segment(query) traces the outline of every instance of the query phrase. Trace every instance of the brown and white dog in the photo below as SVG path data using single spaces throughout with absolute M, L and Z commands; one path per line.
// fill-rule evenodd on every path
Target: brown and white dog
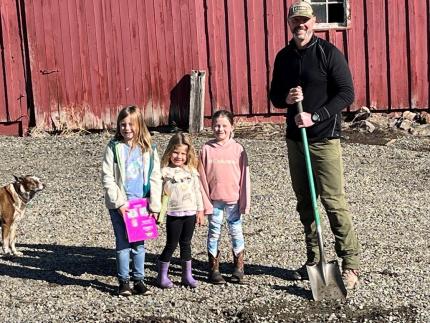
M 2 245 L 4 253 L 8 256 L 19 256 L 23 254 L 17 251 L 15 246 L 16 236 L 16 231 L 19 220 L 23 217 L 27 203 L 35 196 L 35 194 L 45 188 L 45 183 L 44 185 L 38 177 L 26 175 L 26 176 L 18 177 L 14 176 L 15 180 L 14 182 L 0 188 L 0 219 L 2 230 Z

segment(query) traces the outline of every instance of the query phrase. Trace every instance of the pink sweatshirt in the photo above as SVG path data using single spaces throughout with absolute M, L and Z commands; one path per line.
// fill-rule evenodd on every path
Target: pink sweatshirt
M 230 204 L 234 204 L 238 203 L 241 214 L 249 214 L 250 208 L 250 178 L 248 160 L 246 152 L 243 147 L 233 139 L 231 139 L 223 145 L 222 145 L 213 140 L 206 142 L 201 150 L 199 170 L 205 214 L 213 214 L 213 208 L 212 201 L 221 201 Z

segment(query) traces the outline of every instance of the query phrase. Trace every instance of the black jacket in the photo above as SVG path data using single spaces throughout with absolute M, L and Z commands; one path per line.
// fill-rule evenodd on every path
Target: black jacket
M 341 111 L 352 103 L 354 99 L 354 92 L 351 74 L 343 54 L 332 44 L 314 35 L 305 49 L 299 50 L 292 39 L 289 44 L 276 55 L 270 93 L 270 100 L 276 108 L 287 108 L 287 138 L 301 141 L 300 131 L 293 120 L 297 112 L 296 106 L 286 104 L 286 98 L 290 89 L 299 85 L 302 87 L 304 96 L 303 105 L 304 111 L 310 113 L 317 112 L 321 121 L 306 130 L 310 141 L 316 141 L 326 138 L 340 138 L 341 122 Z

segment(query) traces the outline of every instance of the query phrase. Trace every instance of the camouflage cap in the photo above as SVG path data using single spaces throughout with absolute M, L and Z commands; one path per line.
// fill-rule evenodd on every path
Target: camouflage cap
M 289 9 L 288 15 L 288 19 L 299 16 L 302 17 L 312 18 L 314 16 L 312 7 L 311 7 L 310 3 L 309 3 L 305 1 L 300 1 L 292 4 Z

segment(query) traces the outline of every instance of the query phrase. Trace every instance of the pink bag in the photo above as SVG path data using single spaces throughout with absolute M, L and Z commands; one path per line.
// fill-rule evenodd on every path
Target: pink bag
M 156 224 L 155 219 L 148 214 L 148 199 L 144 198 L 139 198 L 128 201 L 128 211 L 124 218 L 129 242 L 133 242 L 151 239 L 154 239 L 158 237 L 158 232 Z

